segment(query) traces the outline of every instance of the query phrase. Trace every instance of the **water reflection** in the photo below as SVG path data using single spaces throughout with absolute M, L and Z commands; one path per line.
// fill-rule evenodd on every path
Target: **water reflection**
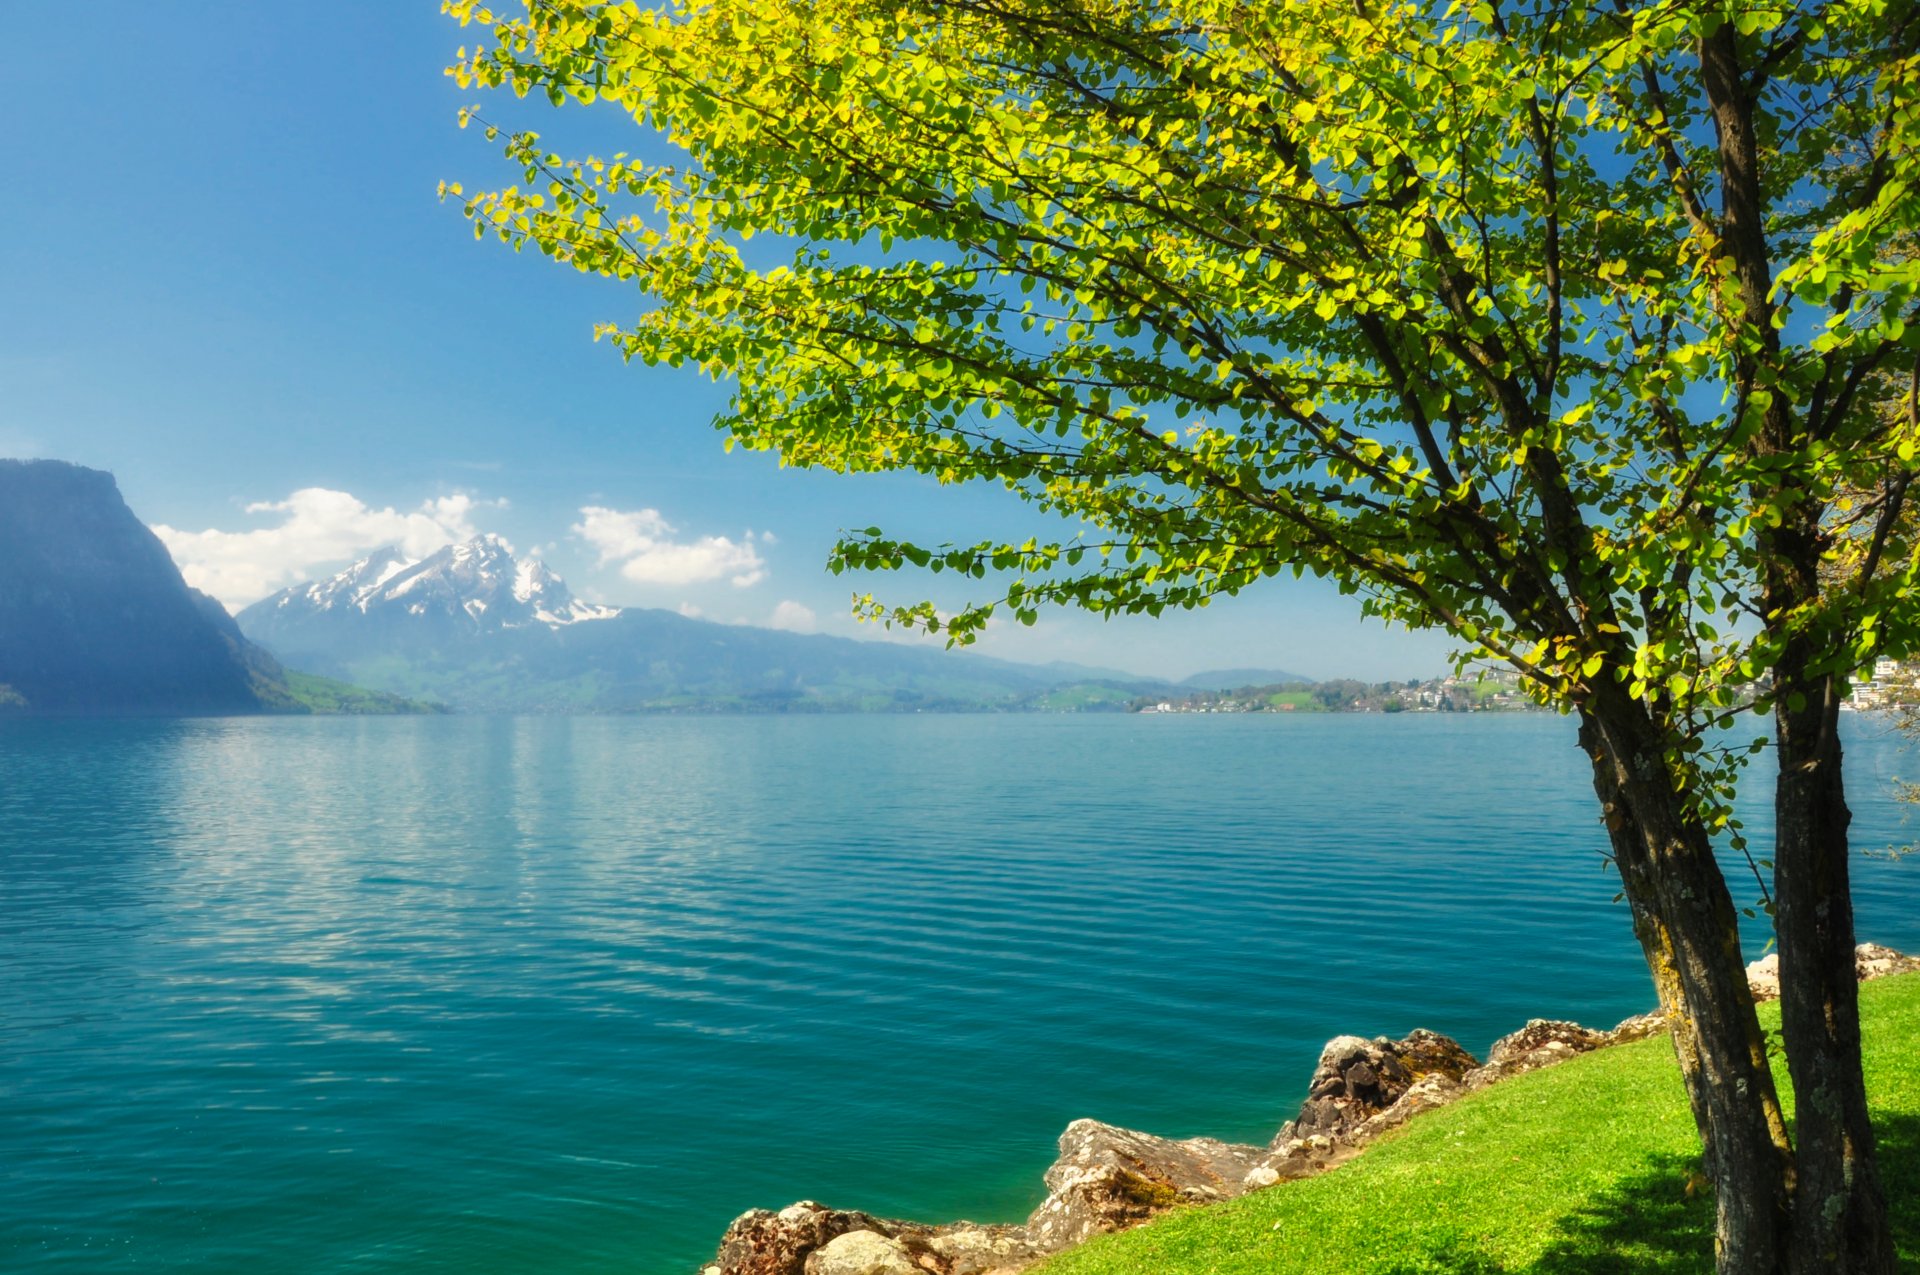
M 212 1269 L 685 1271 L 738 1209 L 813 1195 L 887 1212 L 1012 1218 L 1031 1205 L 1057 1129 L 1081 1114 L 1177 1134 L 1265 1137 L 1284 1115 L 1328 1034 L 1433 1026 L 1475 1046 L 1539 1013 L 1607 1023 L 1645 1006 L 1649 992 L 1610 879 L 1596 870 L 1604 844 L 1568 725 L 1556 719 L 919 718 L 819 719 L 358 719 L 4 723 L 0 736 L 0 1265 L 10 1270 Z M 1883 783 L 1904 766 L 1892 739 L 1848 723 L 1860 845 L 1908 836 Z M 1916 863 L 1859 866 L 1863 935 L 1920 949 Z M 1756 837 L 1768 826 L 1764 799 L 1747 812 Z

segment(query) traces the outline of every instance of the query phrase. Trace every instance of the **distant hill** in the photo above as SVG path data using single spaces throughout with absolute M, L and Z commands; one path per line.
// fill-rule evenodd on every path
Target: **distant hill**
M 1086 670 L 1041 668 L 927 647 L 719 624 L 656 609 L 601 607 L 579 601 L 543 563 L 519 561 L 500 537 L 482 536 L 413 561 L 393 549 L 381 550 L 328 579 L 296 586 L 246 608 L 237 617 L 243 631 L 289 664 L 403 696 L 436 700 L 460 710 L 490 712 L 755 711 L 878 711 L 1118 707 L 1125 695 L 1088 693 L 1047 701 L 1049 693 L 1090 680 Z M 1129 688 L 1149 683 L 1135 679 L 1113 685 Z
M 1201 672 L 1180 680 L 1176 685 L 1197 690 L 1225 691 L 1249 687 L 1304 683 L 1311 684 L 1317 680 L 1295 673 L 1281 670 L 1254 668 L 1239 668 Z
M 111 474 L 58 461 L 0 460 L 0 715 L 39 714 L 146 715 L 217 715 L 265 713 L 408 713 L 445 711 L 438 707 L 287 670 L 266 650 L 247 639 L 220 603 L 188 586 L 163 545 L 127 507 Z
M 0 708 L 11 712 L 63 713 L 221 714 L 300 710 L 275 659 L 246 639 L 218 602 L 188 587 L 162 544 L 128 509 L 111 474 L 57 461 L 0 461 Z

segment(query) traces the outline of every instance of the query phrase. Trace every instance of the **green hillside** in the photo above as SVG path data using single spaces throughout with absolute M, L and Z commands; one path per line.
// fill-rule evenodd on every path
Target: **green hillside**
M 340 681 L 287 669 L 284 674 L 286 687 L 298 707 L 293 710 L 322 714 L 357 715 L 431 714 L 443 713 L 447 710 L 439 704 L 410 699 L 389 693 L 369 690 Z
M 1711 1272 L 1713 1205 L 1699 1178 L 1695 1132 L 1668 1040 L 1656 1038 L 1596 1052 L 1501 1084 L 1417 1119 L 1341 1169 L 1216 1206 L 1173 1213 L 1143 1228 L 1099 1239 L 1043 1264 L 1041 1275 L 1576 1275 Z M 1863 985 L 1867 1082 L 1876 1108 L 1885 1175 L 1904 1270 L 1920 1266 L 1920 974 Z M 1778 1030 L 1777 1004 L 1761 1008 L 1768 1030 Z M 1783 1095 L 1787 1095 L 1784 1060 L 1776 1059 Z

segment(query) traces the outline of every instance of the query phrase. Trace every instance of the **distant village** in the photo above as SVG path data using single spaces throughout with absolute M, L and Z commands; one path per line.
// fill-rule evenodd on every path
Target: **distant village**
M 1424 681 L 1366 683 L 1351 679 L 1252 686 L 1229 690 L 1150 694 L 1136 697 L 1127 706 L 1131 711 L 1149 713 L 1359 712 L 1520 712 L 1545 710 L 1522 691 L 1519 676 L 1511 671 L 1490 668 Z M 1854 680 L 1850 698 L 1840 706 L 1844 711 L 1886 711 L 1920 704 L 1920 660 L 1905 661 L 1882 657 Z
M 1843 711 L 1882 711 L 1920 703 L 1920 661 L 1904 661 L 1883 657 L 1875 660 L 1870 677 L 1855 678 L 1850 699 L 1840 704 Z
M 1128 705 L 1133 711 L 1151 713 L 1348 712 L 1501 712 L 1540 711 L 1540 707 L 1521 690 L 1517 673 L 1489 668 L 1437 679 L 1367 683 L 1351 679 L 1252 686 L 1223 691 L 1200 691 L 1140 696 Z

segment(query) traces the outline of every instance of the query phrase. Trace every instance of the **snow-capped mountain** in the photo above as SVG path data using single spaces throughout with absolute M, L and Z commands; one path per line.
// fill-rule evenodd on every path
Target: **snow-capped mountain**
M 478 632 L 541 625 L 551 628 L 616 617 L 620 611 L 574 599 L 564 581 L 538 560 L 516 561 L 508 541 L 491 534 L 442 548 L 421 560 L 410 559 L 395 547 L 384 547 L 328 579 L 290 588 L 245 609 L 240 617 L 244 629 L 262 634 L 261 641 L 284 643 L 315 623 L 328 628 L 347 613 L 438 632 Z
M 1072 675 L 940 650 L 708 622 L 657 609 L 600 607 L 576 600 L 562 580 L 538 561 L 517 561 L 507 541 L 485 535 L 414 561 L 396 550 L 383 550 L 327 579 L 291 588 L 244 609 L 237 618 L 242 631 L 291 665 L 394 694 L 437 700 L 462 711 L 547 712 L 731 709 L 792 711 L 1012 707 Z

